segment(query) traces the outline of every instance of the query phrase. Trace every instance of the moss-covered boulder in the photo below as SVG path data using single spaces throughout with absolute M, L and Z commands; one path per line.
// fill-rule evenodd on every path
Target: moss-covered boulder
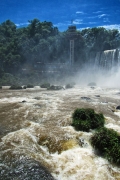
M 50 87 L 50 83 L 44 83 L 39 86 L 42 88 L 49 88 Z
M 115 163 L 120 165 L 120 135 L 115 131 L 111 129 L 104 128 L 100 128 L 102 129 L 99 129 L 99 131 L 94 133 L 90 140 L 92 145 L 99 154 L 108 159 L 110 162 Z
M 104 126 L 105 119 L 103 115 L 104 114 L 99 113 L 101 114 L 94 113 L 96 112 L 92 109 L 87 108 L 89 109 L 87 109 L 81 108 L 80 109 L 76 109 L 73 114 L 72 117 L 73 118 L 72 125 L 77 129 L 75 130 L 86 131 L 88 132 L 90 129 L 95 129 L 100 128 Z
M 11 85 L 9 89 L 14 90 L 22 89 L 22 86 L 16 85 L 12 85 L 12 87 Z
M 49 90 L 60 90 L 64 88 L 62 86 L 52 85 L 48 88 L 46 89 Z

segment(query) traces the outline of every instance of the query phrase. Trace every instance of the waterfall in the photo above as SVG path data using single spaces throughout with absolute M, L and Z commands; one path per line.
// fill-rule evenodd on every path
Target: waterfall
M 118 66 L 120 66 L 120 48 L 118 51 Z
M 105 56 L 104 63 L 105 61 L 105 68 L 108 69 L 112 69 L 110 68 L 114 67 L 115 63 L 115 57 L 116 49 L 112 49 L 114 50 L 109 50 L 103 51 L 103 52 Z
M 92 52 L 91 54 L 93 58 L 92 62 L 95 70 L 96 68 L 97 70 L 99 69 L 110 70 L 114 67 L 116 66 L 120 66 L 120 49 L 113 49 L 111 50 L 107 50 L 99 52 L 94 53 Z M 90 56 L 90 62 L 92 58 Z

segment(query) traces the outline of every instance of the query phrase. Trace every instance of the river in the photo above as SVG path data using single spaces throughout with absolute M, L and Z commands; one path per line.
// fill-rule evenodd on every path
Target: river
M 82 87 L 77 85 L 73 88 L 64 90 L 54 91 L 43 89 L 37 86 L 32 89 L 10 90 L 4 87 L 4 88 L 0 90 L 0 172 L 0 176 L 1 180 L 9 179 L 13 180 L 30 179 L 40 179 L 39 174 L 39 164 L 47 169 L 50 173 L 46 179 L 67 180 L 120 180 L 120 168 L 111 164 L 105 159 L 96 155 L 89 141 L 90 138 L 94 132 L 87 132 L 77 131 L 71 126 L 72 120 L 72 114 L 76 108 L 92 108 L 97 112 L 103 113 L 105 117 L 105 127 L 114 129 L 120 134 L 120 111 L 116 110 L 116 106 L 120 105 L 120 92 L 119 88 L 97 87 L 91 87 L 87 86 Z M 83 144 L 80 143 L 80 138 L 84 140 Z M 38 167 L 38 171 L 35 170 L 33 167 Z M 36 172 L 36 176 L 31 176 Z

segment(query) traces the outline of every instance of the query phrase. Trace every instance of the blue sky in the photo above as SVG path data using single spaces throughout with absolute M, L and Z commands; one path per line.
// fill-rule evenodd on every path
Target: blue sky
M 120 30 L 120 0 L 0 0 L 0 23 L 1 23 L 9 19 L 15 23 L 18 27 L 27 25 L 28 24 L 28 20 L 31 20 L 35 18 L 39 19 L 41 21 L 51 21 L 55 27 L 56 25 L 60 31 L 63 31 L 67 29 L 67 27 L 71 24 L 71 20 L 77 27 L 77 29 L 81 29 L 91 27 L 89 28 L 102 26 L 111 29 L 116 28 Z

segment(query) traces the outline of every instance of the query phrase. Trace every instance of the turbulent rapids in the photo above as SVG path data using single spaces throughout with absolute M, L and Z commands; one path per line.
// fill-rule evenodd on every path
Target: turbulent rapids
M 103 113 L 105 117 L 105 127 L 114 129 L 120 134 L 120 111 L 116 110 L 116 106 L 120 105 L 120 90 L 116 88 L 87 87 L 81 87 L 76 85 L 74 88 L 65 90 L 53 91 L 42 89 L 36 86 L 34 89 L 10 90 L 6 88 L 0 90 L 0 179 L 7 180 L 19 179 L 21 180 L 25 179 L 28 180 L 32 179 L 37 180 L 37 179 L 76 180 L 120 180 L 120 168 L 110 163 L 105 159 L 96 155 L 89 141 L 89 140 L 93 133 L 92 131 L 88 133 L 87 132 L 77 131 L 71 126 L 73 111 L 77 108 L 92 108 L 97 112 Z M 82 138 L 83 143 L 79 142 Z

